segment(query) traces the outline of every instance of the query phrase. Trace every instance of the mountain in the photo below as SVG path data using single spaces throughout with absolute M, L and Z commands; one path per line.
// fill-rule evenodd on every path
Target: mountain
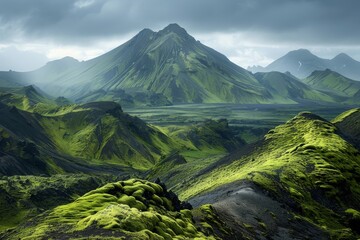
M 266 103 L 268 97 L 267 92 L 249 72 L 231 62 L 223 55 L 197 41 L 182 28 L 176 24 L 171 24 L 159 32 L 155 32 L 145 28 L 129 41 L 107 53 L 89 61 L 81 62 L 68 58 L 62 59 L 48 64 L 42 68 L 27 75 L 27 82 L 38 86 L 49 94 L 56 96 L 64 96 L 77 101 L 83 101 L 87 99 L 96 100 L 100 91 L 114 95 L 118 92 L 124 96 L 124 92 L 132 96 L 137 93 L 156 94 L 172 103 Z
M 10 106 L 14 106 L 18 108 L 18 109 L 35 112 L 42 112 L 47 110 L 51 108 L 70 103 L 67 99 L 63 98 L 53 99 L 49 97 L 34 86 L 30 84 L 30 86 L 19 87 L 15 87 L 11 88 L 7 87 L 0 88 L 0 102 Z
M 332 59 L 326 59 L 320 58 L 313 54 L 309 50 L 303 49 L 291 51 L 282 57 L 281 57 L 265 67 L 252 67 L 248 68 L 249 71 L 256 72 L 268 72 L 273 71 L 286 72 L 288 71 L 292 74 L 299 78 L 304 78 L 310 75 L 313 71 L 318 70 L 323 70 L 330 69 L 339 73 L 351 79 L 360 80 L 360 62 L 353 59 L 349 56 L 343 53 L 338 55 Z
M 303 82 L 312 87 L 321 91 L 327 92 L 338 95 L 344 97 L 352 97 L 360 91 L 360 82 L 347 78 L 336 72 L 327 69 L 323 71 L 317 70 L 310 74 L 307 78 L 303 79 Z
M 327 102 L 335 102 L 334 98 L 326 94 L 314 89 L 300 81 L 295 77 L 288 72 L 286 73 L 276 72 L 260 73 L 253 74 L 258 80 L 267 90 L 272 95 L 272 99 L 276 99 L 276 102 L 289 104 L 290 103 L 294 103 Z
M 177 24 L 171 24 L 162 30 L 155 32 L 149 29 L 144 29 L 126 43 L 94 59 L 80 62 L 75 59 L 68 57 L 50 62 L 40 69 L 30 72 L 23 73 L 13 72 L 0 72 L 0 87 L 15 87 L 30 85 L 36 86 L 52 96 L 69 98 L 73 102 L 82 103 L 100 101 L 115 101 L 126 107 L 143 106 L 161 106 L 186 103 L 230 103 L 253 104 L 270 104 L 322 102 L 336 103 L 345 101 L 344 97 L 338 100 L 338 94 L 330 94 L 309 88 L 299 83 L 291 76 L 280 76 L 280 72 L 261 76 L 261 74 L 254 75 L 233 63 L 223 55 L 197 41 Z M 316 69 L 324 70 L 328 68 L 349 72 L 353 69 L 357 71 L 359 63 L 342 53 L 331 60 L 322 59 L 314 55 L 307 50 L 301 49 L 289 53 L 260 71 L 267 71 L 289 72 L 295 76 L 303 78 L 309 75 Z M 350 103 L 356 103 L 360 98 L 360 91 L 358 97 L 354 97 Z M 281 81 L 285 86 L 280 86 Z
M 182 182 L 180 197 L 189 201 L 194 207 L 207 203 L 211 203 L 221 219 L 232 229 L 238 229 L 237 233 L 252 239 L 259 239 L 265 235 L 269 238 L 284 239 L 357 239 L 359 235 L 358 231 L 360 203 L 360 152 L 348 139 L 345 129 L 351 130 L 350 121 L 357 130 L 360 123 L 351 117 L 359 112 L 354 110 L 341 116 L 335 124 L 327 121 L 316 115 L 306 112 L 300 113 L 296 117 L 268 132 L 263 141 L 254 146 L 251 151 L 234 160 L 202 172 L 201 176 Z
M 30 174 L 34 175 L 47 174 L 47 175 L 66 172 L 101 173 L 112 173 L 117 171 L 131 173 L 152 169 L 163 158 L 175 151 L 185 152 L 191 155 L 205 155 L 209 152 L 220 154 L 224 154 L 244 145 L 244 141 L 232 133 L 226 120 L 216 121 L 209 120 L 195 127 L 190 127 L 180 135 L 176 136 L 163 132 L 160 128 L 147 124 L 138 118 L 126 114 L 118 103 L 106 101 L 81 104 L 68 104 L 67 99 L 59 98 L 54 100 L 43 96 L 32 86 L 14 88 L 0 88 L 0 175 L 23 175 Z
M 122 111 L 121 107 L 117 104 L 112 102 L 99 102 L 80 105 L 71 105 L 59 107 L 44 115 L 20 110 L 0 103 L 0 140 L 1 162 L 0 173 L 4 175 L 27 174 L 51 174 L 65 172 L 91 172 L 95 171 L 104 172 L 118 171 L 123 168 L 130 168 L 126 171 L 133 171 L 130 169 L 146 169 L 154 165 L 160 156 L 167 153 L 175 144 L 165 135 L 136 117 L 132 117 Z

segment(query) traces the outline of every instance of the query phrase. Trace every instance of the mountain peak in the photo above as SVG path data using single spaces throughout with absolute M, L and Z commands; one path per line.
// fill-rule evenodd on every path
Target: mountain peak
M 144 29 L 140 31 L 137 35 L 139 36 L 143 36 L 150 35 L 154 33 L 151 29 L 147 28 L 144 28 Z
M 349 60 L 353 60 L 350 56 L 344 53 L 341 53 L 339 54 L 332 59 L 333 60 L 337 61 L 336 60 L 344 61 Z
M 161 33 L 171 33 L 169 32 L 175 33 L 181 36 L 189 36 L 189 35 L 186 30 L 177 24 L 175 23 L 171 23 L 173 24 L 170 24 L 162 30 L 158 32 Z
M 66 57 L 48 62 L 46 65 L 62 64 L 75 64 L 80 62 L 76 59 L 72 57 L 68 56 L 66 56 Z
M 311 57 L 317 57 L 308 50 L 306 49 L 297 49 L 299 50 L 294 50 L 289 52 L 287 55 L 293 57 L 299 58 L 299 59 Z

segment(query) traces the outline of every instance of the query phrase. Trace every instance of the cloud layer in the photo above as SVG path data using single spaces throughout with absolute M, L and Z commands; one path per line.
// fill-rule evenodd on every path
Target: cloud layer
M 178 23 L 187 29 L 191 34 L 201 36 L 219 34 L 230 36 L 244 36 L 243 41 L 251 43 L 257 46 L 295 46 L 300 45 L 306 46 L 337 47 L 342 46 L 359 48 L 360 42 L 360 31 L 357 30 L 360 23 L 360 1 L 356 0 L 214 0 L 79 0 L 31 0 L 2 0 L 0 11 L 0 45 L 18 45 L 30 43 L 49 44 L 64 46 L 68 45 L 75 46 L 94 45 L 107 39 L 112 40 L 133 34 L 144 28 L 158 30 L 173 22 Z M 242 52 L 246 50 L 236 49 L 234 51 Z

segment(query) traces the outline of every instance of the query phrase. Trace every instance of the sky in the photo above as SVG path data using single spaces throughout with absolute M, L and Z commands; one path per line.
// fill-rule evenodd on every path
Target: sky
M 290 51 L 301 48 L 308 49 L 320 57 L 329 59 L 342 52 L 346 53 L 360 62 L 360 0 L 354 0 L 30 0 L 0 0 L 0 70 L 30 71 L 40 67 L 49 61 L 67 56 L 71 56 L 79 60 L 87 60 L 100 55 L 122 44 L 144 28 L 149 28 L 157 32 L 171 23 L 177 23 L 198 40 L 224 54 L 231 60 L 244 68 L 254 65 L 265 66 Z

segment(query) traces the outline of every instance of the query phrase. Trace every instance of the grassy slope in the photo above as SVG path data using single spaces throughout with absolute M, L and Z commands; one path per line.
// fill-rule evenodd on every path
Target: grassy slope
M 360 120 L 359 122 L 360 116 L 360 109 L 358 108 L 356 109 L 352 109 L 348 111 L 345 112 L 334 119 L 332 121 L 341 131 L 349 141 L 355 145 L 359 150 L 360 148 Z
M 278 72 L 270 72 L 266 73 L 256 73 L 255 76 L 266 88 L 271 94 L 273 98 L 277 100 L 278 103 L 286 103 L 311 102 L 334 102 L 335 100 L 334 98 L 326 94 L 313 89 L 307 85 L 301 82 L 295 77 L 291 75 Z
M 332 124 L 310 113 L 301 113 L 293 119 L 269 132 L 265 137 L 264 144 L 258 148 L 252 153 L 226 166 L 221 167 L 201 177 L 183 185 L 183 190 L 180 195 L 182 199 L 188 199 L 204 192 L 213 191 L 222 185 L 240 180 L 247 180 L 252 182 L 271 193 L 274 198 L 286 203 L 289 199 L 297 205 L 293 212 L 297 216 L 320 226 L 324 231 L 328 231 L 332 236 L 337 237 L 355 234 L 349 228 L 349 220 L 347 212 L 355 209 L 359 210 L 360 190 L 359 182 L 360 176 L 360 153 L 340 136 L 336 127 Z
M 116 176 L 92 176 L 76 174 L 77 175 L 57 175 L 50 177 L 44 177 L 28 175 L 29 176 L 22 176 L 2 177 L 0 180 L 0 215 L 2 216 L 0 222 L 0 232 L 6 229 L 14 227 L 26 219 L 33 217 L 46 210 L 51 209 L 59 205 L 68 203 L 87 192 L 104 184 L 108 181 L 114 181 Z
M 7 87 L 0 88 L 0 101 L 5 104 L 10 106 L 14 106 L 19 109 L 28 111 L 33 112 L 39 112 L 39 113 L 48 111 L 50 109 L 55 108 L 63 103 L 67 99 L 63 99 L 63 102 L 58 102 L 43 95 L 31 85 L 30 86 L 20 87 L 15 87 L 11 88 Z
M 321 91 L 329 92 L 335 94 L 339 95 L 343 97 L 351 97 L 355 95 L 360 89 L 360 82 L 347 78 L 336 72 L 326 69 L 328 70 L 322 71 L 315 71 L 309 76 L 303 80 L 307 84 L 312 87 Z
M 197 228 L 192 216 L 190 210 L 186 209 L 186 205 L 182 204 L 173 193 L 167 191 L 164 185 L 160 185 L 147 181 L 136 179 L 129 179 L 129 180 L 106 184 L 105 186 L 89 192 L 78 198 L 73 202 L 66 205 L 59 206 L 52 210 L 33 219 L 26 224 L 21 225 L 12 232 L 5 233 L 4 237 L 8 239 L 19 239 L 17 238 L 30 239 L 38 238 L 45 239 L 70 236 L 74 239 L 95 239 L 100 237 L 110 239 L 117 237 L 124 237 L 134 239 L 216 239 L 212 236 L 207 236 L 201 231 L 204 227 Z M 211 226 L 207 223 L 207 227 Z
M 180 127 L 169 127 L 167 130 L 167 135 L 182 146 L 178 152 L 174 152 L 167 156 L 162 157 L 157 164 L 152 167 L 151 171 L 147 174 L 147 178 L 151 180 L 158 178 L 158 177 L 170 187 L 180 183 L 185 179 L 196 174 L 208 166 L 212 164 L 228 153 L 244 147 L 245 143 L 242 139 L 235 135 L 229 127 L 227 120 L 223 119 L 217 121 L 209 120 L 192 126 Z
M 176 145 L 166 136 L 154 128 L 147 125 L 139 119 L 123 113 L 119 105 L 111 102 L 101 102 L 79 106 L 73 105 L 56 108 L 44 115 L 29 113 L 5 106 L 3 106 L 2 111 L 3 116 L 8 116 L 0 119 L 1 128 L 3 133 L 1 139 L 3 151 L 19 155 L 16 151 L 17 142 L 21 142 L 24 138 L 26 142 L 35 143 L 37 157 L 46 163 L 48 171 L 44 171 L 45 173 L 49 171 L 49 162 L 52 156 L 44 152 L 51 151 L 63 156 L 67 155 L 71 158 L 81 159 L 96 165 L 107 165 L 111 164 L 119 166 L 127 166 L 139 169 L 147 169 L 151 167 L 161 155 L 166 154 Z M 43 149 L 42 154 L 38 153 L 39 149 Z
M 74 99 L 84 99 L 99 100 L 95 97 L 105 98 L 98 90 L 109 91 L 113 93 L 124 89 L 127 93 L 140 92 L 161 94 L 157 97 L 165 104 L 164 96 L 173 103 L 216 102 L 254 103 L 267 103 L 268 95 L 265 90 L 250 73 L 229 61 L 225 56 L 203 45 L 187 34 L 185 30 L 176 25 L 171 25 L 157 33 L 147 29 L 142 31 L 129 41 L 115 49 L 97 58 L 84 62 L 71 64 L 66 68 L 63 60 L 28 74 L 26 81 L 38 85 L 47 92 L 54 95 L 63 95 Z M 57 64 L 62 71 L 56 70 Z

